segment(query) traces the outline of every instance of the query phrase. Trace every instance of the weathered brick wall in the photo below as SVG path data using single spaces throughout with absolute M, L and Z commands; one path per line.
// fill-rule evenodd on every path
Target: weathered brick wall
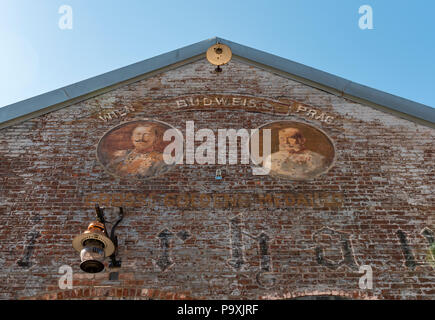
M 392 299 L 435 299 L 434 261 L 430 254 L 430 232 L 434 231 L 434 130 L 281 77 L 233 59 L 219 75 L 205 59 L 28 121 L 0 130 L 0 298 L 72 298 L 251 299 L 277 299 L 320 294 L 331 294 L 357 298 Z M 334 141 L 336 155 L 333 167 L 325 174 L 313 180 L 296 181 L 268 176 L 253 176 L 250 165 L 179 165 L 167 174 L 140 182 L 112 177 L 96 159 L 96 147 L 103 134 L 121 122 L 144 118 L 156 119 L 168 123 L 185 133 L 185 121 L 194 120 L 196 129 L 242 128 L 253 129 L 272 121 L 293 120 L 311 124 L 326 133 Z M 123 204 L 127 214 L 117 230 L 122 268 L 93 275 L 85 274 L 79 268 L 79 256 L 70 245 L 74 236 L 84 231 L 94 217 L 93 202 L 110 207 Z M 208 106 L 186 107 L 178 101 L 192 97 L 218 97 L 240 97 L 262 102 L 255 106 Z M 63 265 L 73 266 L 74 289 L 60 290 L 58 268 Z M 371 265 L 373 272 L 373 290 L 365 290 L 358 287 L 361 265 Z M 205 194 L 220 200 L 203 206 L 184 198 L 186 194 L 198 196 Z M 240 195 L 257 198 L 247 204 L 237 201 L 232 208 L 226 201 Z M 167 251 L 162 247 L 158 235 L 164 230 L 171 235 Z M 274 199 L 288 193 L 294 194 L 296 201 L 290 204 Z M 314 202 L 312 197 L 330 197 L 338 198 L 340 203 Z M 307 108 L 307 112 L 288 112 L 285 106 L 296 107 L 296 102 Z M 120 111 L 117 116 L 104 122 L 98 116 L 116 110 Z M 328 122 L 309 114 L 310 108 L 329 116 Z M 109 280 L 110 271 L 118 271 L 119 279 Z M 223 180 L 215 180 L 217 168 L 222 169 Z M 112 210 L 107 210 L 108 220 L 116 218 Z M 124 105 L 133 108 L 121 116 Z M 137 201 L 126 201 L 126 195 L 133 195 Z M 239 265 L 230 262 L 241 258 L 244 262 Z M 166 258 L 172 265 L 158 264 Z

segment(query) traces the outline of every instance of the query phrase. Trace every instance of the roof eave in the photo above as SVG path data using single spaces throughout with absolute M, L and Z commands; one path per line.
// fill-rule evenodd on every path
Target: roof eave
M 356 102 L 366 104 L 372 107 L 427 126 L 435 127 L 435 109 L 400 97 L 361 85 L 333 75 L 295 62 L 290 60 L 220 38 L 215 37 L 161 55 L 88 79 L 51 91 L 47 93 L 0 108 L 1 129 L 68 106 L 112 90 L 125 85 L 135 82 L 198 60 L 203 58 L 208 48 L 218 42 L 228 45 L 231 49 L 235 58 L 256 66 L 320 89 Z
M 158 74 L 198 60 L 203 58 L 207 49 L 212 45 L 216 43 L 216 38 L 212 38 L 148 59 L 84 80 L 31 98 L 0 108 L 0 129 L 7 127 L 68 106 L 137 81 L 151 77 Z
M 425 105 L 362 85 L 326 72 L 315 69 L 293 61 L 255 49 L 246 47 L 230 41 L 222 39 L 217 39 L 221 42 L 231 47 L 233 54 L 243 60 L 256 66 L 295 80 L 308 85 L 348 99 L 358 103 L 366 104 L 379 110 L 431 127 L 435 127 L 435 109 Z

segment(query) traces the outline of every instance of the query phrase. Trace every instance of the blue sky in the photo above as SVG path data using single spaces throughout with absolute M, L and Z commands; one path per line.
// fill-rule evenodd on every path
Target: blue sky
M 307 65 L 380 90 L 435 107 L 435 1 L 421 0 L 408 1 L 396 0 L 270 0 L 170 1 L 130 0 L 126 1 L 96 0 L 0 0 L 0 107 L 44 93 L 193 43 L 217 36 Z M 370 5 L 373 9 L 374 30 L 361 30 L 358 25 L 360 15 L 358 10 L 361 5 Z M 61 30 L 58 25 L 61 15 L 58 11 L 61 5 L 70 5 L 73 11 L 73 30 Z

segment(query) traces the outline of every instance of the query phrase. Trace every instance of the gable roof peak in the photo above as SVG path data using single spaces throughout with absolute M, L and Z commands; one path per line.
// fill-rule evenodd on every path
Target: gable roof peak
M 208 48 L 217 43 L 221 43 L 230 47 L 234 58 L 264 69 L 269 70 L 296 81 L 375 108 L 431 127 L 435 127 L 435 109 L 428 106 L 355 83 L 345 79 L 266 52 L 255 49 L 215 36 L 215 37 L 180 48 L 88 79 L 0 108 L 0 129 L 65 107 L 93 97 L 117 88 L 197 60 L 203 59 Z

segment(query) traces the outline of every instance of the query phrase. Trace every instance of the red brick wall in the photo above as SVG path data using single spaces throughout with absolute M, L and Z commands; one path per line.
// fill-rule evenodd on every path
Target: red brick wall
M 326 294 L 365 299 L 435 299 L 434 261 L 428 253 L 430 242 L 421 232 L 434 230 L 434 142 L 435 134 L 433 129 L 367 107 L 247 65 L 233 59 L 219 75 L 213 72 L 214 68 L 203 60 L 127 86 L 43 116 L 0 130 L 0 299 L 42 298 L 56 299 L 77 298 L 276 299 Z M 184 132 L 186 120 L 193 120 L 197 129 L 243 128 L 253 129 L 272 121 L 291 120 L 311 124 L 326 133 L 334 141 L 336 157 L 334 165 L 327 173 L 309 181 L 295 181 L 267 176 L 253 176 L 249 165 L 179 165 L 167 174 L 141 182 L 116 178 L 108 174 L 96 159 L 96 147 L 103 134 L 120 122 L 149 118 L 166 122 Z M 93 202 L 96 198 L 106 206 L 124 205 L 127 214 L 117 230 L 122 267 L 94 275 L 84 274 L 79 268 L 79 256 L 70 245 L 73 237 L 83 231 L 94 218 Z M 225 207 L 181 205 L 165 206 L 164 198 L 169 192 L 178 195 L 190 194 L 272 196 L 287 193 L 304 196 L 330 194 L 340 196 L 340 205 L 311 205 L 302 202 L 291 206 L 269 204 L 253 201 L 247 206 Z M 184 97 L 217 95 L 249 97 L 262 102 L 261 107 L 217 107 L 179 108 L 176 101 Z M 173 234 L 168 253 L 173 265 L 163 272 L 157 262 L 164 253 L 157 234 L 166 229 Z M 62 290 L 58 287 L 59 269 L 63 265 L 73 266 L 75 288 Z M 286 112 L 286 106 L 295 107 L 295 102 L 333 117 L 329 122 L 317 120 L 302 112 Z M 373 290 L 359 289 L 359 268 L 369 264 L 373 271 Z M 106 122 L 98 118 L 102 113 L 123 109 L 123 105 L 135 108 L 126 115 Z M 133 203 L 116 200 L 116 196 L 109 201 L 106 195 L 141 195 L 142 200 Z M 239 268 L 231 267 L 228 262 L 238 249 L 243 254 L 244 264 Z M 266 259 L 258 238 L 262 232 L 268 237 Z M 234 230 L 241 232 L 241 242 L 234 243 Z M 222 168 L 223 180 L 215 180 L 215 171 Z M 119 280 L 109 280 L 110 271 L 119 273 Z M 188 239 L 176 236 L 181 231 L 189 232 Z M 143 197 L 151 194 L 155 200 L 145 201 Z M 108 210 L 108 219 L 114 219 L 113 211 Z M 337 264 L 343 258 L 350 263 Z M 260 270 L 268 260 L 267 268 Z

